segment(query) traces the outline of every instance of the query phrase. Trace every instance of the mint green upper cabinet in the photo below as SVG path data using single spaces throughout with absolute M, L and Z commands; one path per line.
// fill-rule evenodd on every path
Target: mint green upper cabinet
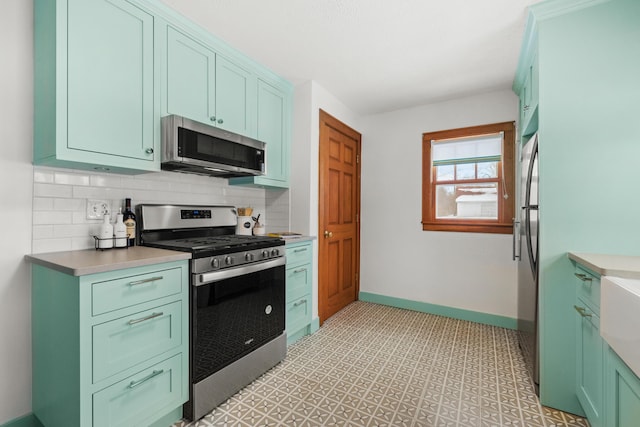
M 159 170 L 160 158 L 159 111 L 155 73 L 154 36 L 154 16 L 127 0 L 36 0 L 34 4 L 35 26 L 35 100 L 34 163 L 47 165 L 130 173 Z
M 215 77 L 215 53 L 203 45 L 184 35 L 171 27 L 167 28 L 167 43 L 166 86 L 163 92 L 165 96 L 167 114 L 177 114 L 198 121 L 208 123 L 215 120 L 215 112 L 216 108 L 215 99 L 216 92 Z
M 267 144 L 266 176 L 233 178 L 228 181 L 232 184 L 245 184 L 262 186 L 287 188 L 289 184 L 290 159 L 291 95 L 288 89 L 278 87 L 258 78 L 258 97 L 257 138 Z
M 163 86 L 166 105 L 162 107 L 165 114 L 176 114 L 190 119 L 217 126 L 223 129 L 255 138 L 256 127 L 255 123 L 256 109 L 256 77 L 249 71 L 229 61 L 204 44 L 168 25 L 166 34 L 167 40 L 166 65 L 166 82 Z
M 253 74 L 237 65 L 218 55 L 216 59 L 216 125 L 220 128 L 252 137 L 256 137 L 256 91 L 257 87 L 256 78 Z

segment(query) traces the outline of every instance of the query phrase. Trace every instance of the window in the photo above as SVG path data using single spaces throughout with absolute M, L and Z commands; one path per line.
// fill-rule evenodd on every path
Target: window
M 423 181 L 422 220 L 423 230 L 495 233 L 511 234 L 515 207 L 514 174 L 515 126 L 513 122 L 501 123 L 427 133 L 423 133 Z

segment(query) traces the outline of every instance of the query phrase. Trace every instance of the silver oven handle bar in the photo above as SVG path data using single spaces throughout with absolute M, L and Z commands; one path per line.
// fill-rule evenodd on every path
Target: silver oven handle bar
M 195 286 L 205 285 L 209 283 L 235 277 L 285 265 L 286 263 L 286 257 L 283 256 L 278 258 L 266 261 L 223 270 L 220 270 L 196 275 L 196 281 Z

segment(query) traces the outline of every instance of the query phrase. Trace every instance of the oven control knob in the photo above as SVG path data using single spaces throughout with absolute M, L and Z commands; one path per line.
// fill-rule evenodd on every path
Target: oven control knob
M 214 268 L 219 268 L 220 266 L 219 259 L 215 258 L 214 257 L 211 261 L 211 267 Z
M 231 256 L 227 256 L 226 258 L 225 256 L 225 264 L 228 265 L 232 265 L 233 263 L 233 258 Z
M 269 251 L 267 250 L 263 250 L 262 253 L 262 258 L 266 258 L 269 257 Z
M 274 257 L 279 255 L 279 250 L 277 249 L 273 249 L 271 252 L 271 256 L 273 256 Z
M 246 253 L 245 256 L 245 260 L 248 261 L 253 261 L 254 257 L 255 256 L 251 253 Z

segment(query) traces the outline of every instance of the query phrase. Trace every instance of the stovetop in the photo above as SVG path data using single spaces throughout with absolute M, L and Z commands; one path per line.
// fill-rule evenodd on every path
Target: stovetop
M 278 246 L 283 244 L 282 240 L 276 237 L 262 236 L 227 235 L 225 236 L 208 236 L 179 239 L 161 240 L 153 242 L 146 242 L 144 245 L 186 252 L 191 252 L 195 258 L 232 253 Z

